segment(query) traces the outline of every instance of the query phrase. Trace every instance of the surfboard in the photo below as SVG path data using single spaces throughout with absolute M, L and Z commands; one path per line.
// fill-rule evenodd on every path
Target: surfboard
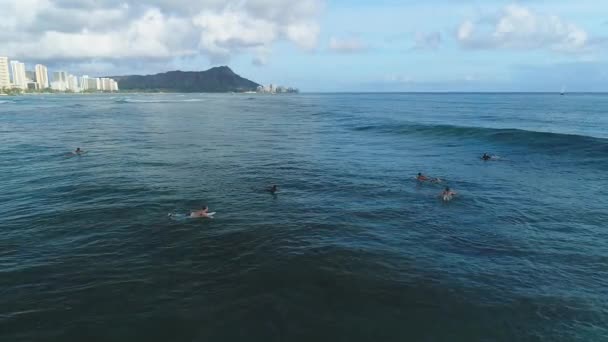
M 217 213 L 215 212 L 209 212 L 211 213 L 207 213 L 207 217 L 199 216 L 201 217 L 196 216 L 198 217 L 192 217 L 189 215 L 188 214 L 188 218 L 195 219 L 214 218 L 212 217 Z
M 180 220 L 191 219 L 195 219 L 206 218 L 204 217 L 191 217 L 190 214 L 172 213 L 168 213 L 168 215 L 167 216 L 173 219 Z M 215 212 L 211 212 L 207 214 L 209 218 L 213 218 L 213 216 L 217 213 Z

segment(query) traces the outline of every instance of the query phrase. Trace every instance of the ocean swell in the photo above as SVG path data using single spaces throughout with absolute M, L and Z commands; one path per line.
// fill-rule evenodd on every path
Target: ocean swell
M 468 127 L 466 126 L 402 123 L 396 124 L 357 126 L 353 131 L 370 132 L 381 134 L 399 134 L 433 136 L 444 138 L 474 139 L 513 145 L 522 145 L 552 153 L 574 152 L 589 155 L 598 155 L 605 157 L 608 153 L 608 139 L 582 135 L 505 128 Z

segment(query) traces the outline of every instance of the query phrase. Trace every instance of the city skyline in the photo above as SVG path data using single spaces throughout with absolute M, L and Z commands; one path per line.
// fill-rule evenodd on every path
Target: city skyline
M 6 56 L 0 56 L 0 92 L 4 91 L 17 89 L 21 91 L 40 91 L 49 90 L 63 92 L 104 91 L 114 92 L 119 91 L 118 84 L 114 79 L 103 77 L 90 77 L 86 74 L 79 77 L 65 71 L 53 71 L 50 79 L 48 69 L 45 65 L 39 64 L 35 64 L 33 70 L 28 70 L 25 63 L 18 60 L 13 60 Z

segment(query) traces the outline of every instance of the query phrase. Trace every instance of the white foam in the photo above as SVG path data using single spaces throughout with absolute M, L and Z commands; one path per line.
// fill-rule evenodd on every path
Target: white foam
M 187 99 L 163 100 L 159 99 L 147 100 L 132 99 L 128 98 L 123 98 L 125 99 L 117 99 L 116 102 L 125 103 L 170 103 L 191 102 L 200 102 L 205 101 L 202 99 Z

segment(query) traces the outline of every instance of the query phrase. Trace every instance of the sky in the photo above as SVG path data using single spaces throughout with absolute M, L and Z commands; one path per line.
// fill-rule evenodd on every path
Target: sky
M 227 65 L 240 75 L 262 84 L 278 84 L 297 87 L 306 92 L 378 91 L 558 91 L 565 87 L 567 91 L 608 91 L 608 0 L 375 0 L 148 0 L 0 0 L 0 55 L 24 62 L 30 71 L 36 63 L 48 65 L 50 70 L 64 70 L 79 75 L 102 76 L 157 73 L 172 70 L 205 70 L 214 66 Z

